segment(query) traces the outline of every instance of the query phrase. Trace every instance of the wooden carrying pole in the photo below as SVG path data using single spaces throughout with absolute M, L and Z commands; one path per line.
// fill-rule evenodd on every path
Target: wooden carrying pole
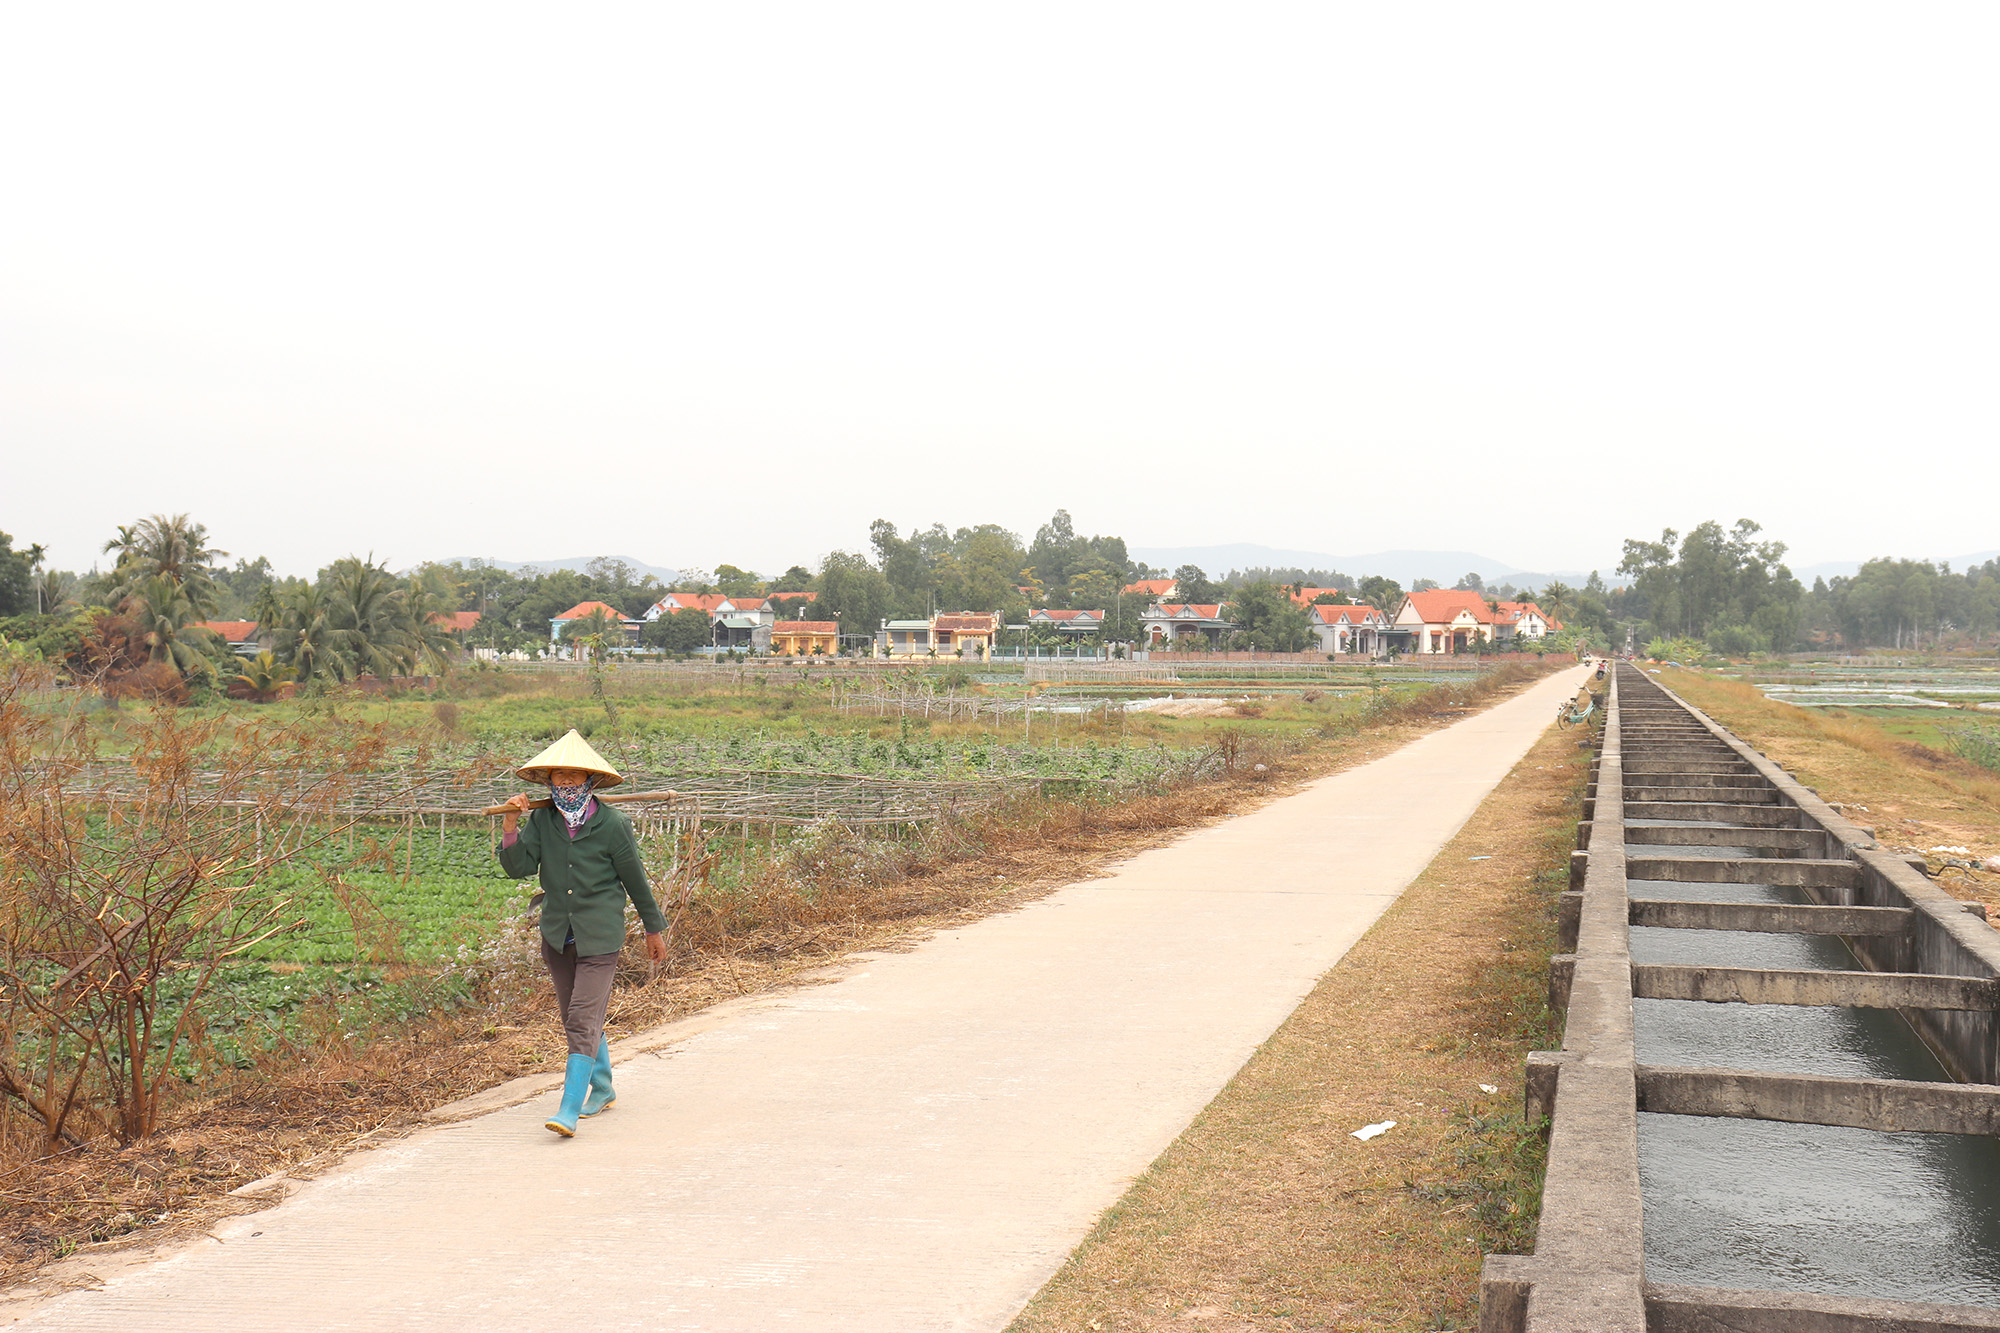
M 592 793 L 594 797 L 601 802 L 614 804 L 638 802 L 673 800 L 679 798 L 679 793 L 673 791 Z M 506 804 L 487 806 L 481 812 L 487 815 L 500 815 L 516 808 Z M 531 799 L 526 807 L 530 810 L 548 808 L 554 804 L 550 798 Z

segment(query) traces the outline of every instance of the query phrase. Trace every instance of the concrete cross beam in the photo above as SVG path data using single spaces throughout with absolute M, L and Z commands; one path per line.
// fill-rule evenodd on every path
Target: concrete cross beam
M 1631 901 L 1630 924 L 1636 926 L 1791 934 L 1819 934 L 1852 936 L 1904 934 L 1910 929 L 1914 914 L 1908 909 L 1645 899 Z
M 1920 1132 L 1986 1136 L 2000 1135 L 2000 1086 L 1836 1077 L 1728 1069 L 1639 1065 L 1636 1078 L 1639 1110 L 1664 1114 L 1729 1117 L 1849 1127 L 1884 1132 Z
M 1648 1282 L 1643 1292 L 1650 1333 L 1821 1333 L 1978 1333 L 1982 1330 L 2000 1330 L 2000 1309 L 1799 1293 L 1745 1291 Z
M 1715 822 L 1753 827 L 1800 828 L 1798 810 L 1789 807 L 1768 803 L 1747 804 L 1699 799 L 1671 800 L 1652 797 L 1635 798 L 1627 796 L 1624 813 L 1627 818 L 1657 820 Z
M 1856 883 L 1860 868 L 1852 861 L 1798 858 L 1784 859 L 1758 858 L 1629 856 L 1628 877 L 1633 880 L 1720 884 L 1748 884 L 1808 888 L 1852 888 Z
M 1627 826 L 1626 839 L 1628 846 L 1669 845 L 1746 847 L 1768 852 L 1803 855 L 1816 850 L 1825 836 L 1819 831 L 1793 828 L 1736 828 L 1699 825 Z
M 1642 964 L 1631 966 L 1633 997 L 1707 1002 L 1941 1010 L 1994 1011 L 2000 1008 L 2000 981 L 1990 978 L 1908 973 L 1767 969 L 1686 965 Z
M 1645 803 L 1711 803 L 1723 800 L 1735 804 L 1778 804 L 1778 792 L 1769 788 L 1724 786 L 1720 784 L 1684 785 L 1664 785 L 1631 783 L 1627 782 L 1624 794 L 1629 801 Z

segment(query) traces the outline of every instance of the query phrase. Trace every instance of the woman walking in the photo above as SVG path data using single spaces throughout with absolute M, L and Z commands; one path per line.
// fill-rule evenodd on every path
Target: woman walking
M 550 974 L 568 1042 L 566 1074 L 560 1106 L 545 1127 L 565 1137 L 574 1137 L 578 1120 L 608 1110 L 615 1098 L 604 1021 L 612 982 L 626 931 L 624 905 L 629 897 L 644 924 L 647 954 L 655 962 L 666 960 L 665 920 L 649 888 L 631 824 L 621 811 L 597 800 L 591 793 L 622 783 L 623 779 L 574 729 L 516 772 L 524 781 L 549 787 L 550 803 L 533 809 L 529 797 L 517 794 L 507 803 L 497 855 L 504 873 L 517 880 L 539 871 L 541 954 Z M 518 823 L 522 812 L 529 812 L 525 828 Z

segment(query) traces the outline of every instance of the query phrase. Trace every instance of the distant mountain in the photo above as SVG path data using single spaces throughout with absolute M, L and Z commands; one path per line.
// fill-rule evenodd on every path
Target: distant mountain
M 679 570 L 653 565 L 626 556 L 580 557 L 522 562 L 505 561 L 489 557 L 473 557 L 459 556 L 441 559 L 435 563 L 471 565 L 476 559 L 492 567 L 511 572 L 532 568 L 545 572 L 569 570 L 581 573 L 594 561 L 601 558 L 623 562 L 637 575 L 651 574 L 665 584 L 671 584 L 681 576 Z
M 1132 558 L 1170 570 L 1193 563 L 1211 577 L 1250 568 L 1290 568 L 1332 570 L 1359 578 L 1381 575 L 1408 586 L 1420 579 L 1430 579 L 1448 588 L 1467 573 L 1477 573 L 1486 584 L 1508 583 L 1538 587 L 1552 579 L 1578 585 L 1587 579 L 1589 570 L 1528 571 L 1472 552 L 1399 550 L 1350 555 L 1278 549 L 1250 543 L 1177 548 L 1129 547 Z M 1601 571 L 1608 577 L 1616 564 L 1615 560 Z
M 1816 578 L 1851 577 L 1859 573 L 1862 561 L 1830 561 L 1802 567 L 1793 567 L 1793 575 L 1809 588 Z M 1956 557 L 1948 558 L 1945 562 L 1955 571 L 1963 571 L 1969 567 L 2000 557 L 2000 550 L 1989 550 Z M 1910 557 L 1916 559 L 1929 559 L 1929 557 Z

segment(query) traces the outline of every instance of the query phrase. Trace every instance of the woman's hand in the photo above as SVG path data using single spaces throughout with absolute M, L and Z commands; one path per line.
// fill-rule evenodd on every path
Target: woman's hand
M 517 793 L 504 803 L 510 808 L 502 817 L 502 836 L 516 834 L 520 813 L 529 809 L 530 799 L 526 794 Z
M 649 932 L 645 934 L 646 953 L 650 961 L 663 964 L 668 958 L 667 944 L 663 933 Z

